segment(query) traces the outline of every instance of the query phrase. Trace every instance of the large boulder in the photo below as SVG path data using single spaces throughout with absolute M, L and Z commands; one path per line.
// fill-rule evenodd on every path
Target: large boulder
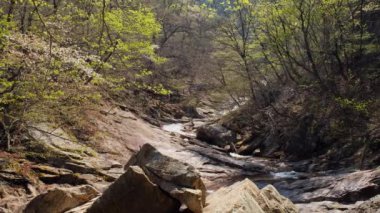
M 295 213 L 299 211 L 292 202 L 286 198 L 280 195 L 274 187 L 270 185 L 261 190 L 251 181 L 247 179 L 236 183 L 228 187 L 219 189 L 219 190 L 207 197 L 207 205 L 203 212 L 208 213 L 221 213 L 228 212 L 251 213 L 262 213 L 266 212 L 287 213 Z
M 205 125 L 198 128 L 197 133 L 197 139 L 204 141 L 208 143 L 222 147 L 226 147 L 224 146 L 231 144 L 229 143 L 234 143 L 237 141 L 237 137 L 236 133 L 231 130 L 228 129 L 219 124 L 213 124 L 211 125 Z
M 47 192 L 36 197 L 28 204 L 24 210 L 24 213 L 61 213 L 81 205 L 85 203 L 98 196 L 99 192 L 96 189 L 89 185 L 79 186 L 79 187 L 60 189 L 62 188 L 57 188 Z
M 87 211 L 87 213 L 122 213 L 126 212 L 133 213 L 150 213 L 152 212 L 159 213 L 178 212 L 181 203 L 179 202 L 160 189 L 160 187 L 151 181 L 151 180 L 139 166 L 130 166 L 128 170 L 105 191 L 101 197 L 97 199 L 91 207 Z
M 126 169 L 134 165 L 140 166 L 151 180 L 158 185 L 171 196 L 187 206 L 192 212 L 201 212 L 205 203 L 206 191 L 205 185 L 201 179 L 200 174 L 194 167 L 186 163 L 184 163 L 170 157 L 164 155 L 151 145 L 149 144 L 145 144 L 138 153 L 135 154 L 126 165 Z

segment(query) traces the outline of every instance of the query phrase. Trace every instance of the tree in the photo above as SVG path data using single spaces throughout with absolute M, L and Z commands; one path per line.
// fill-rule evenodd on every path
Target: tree
M 372 36 L 365 32 L 365 22 L 360 18 L 366 3 L 362 1 L 321 0 L 283 0 L 274 2 L 265 0 L 259 2 L 258 7 L 254 14 L 258 17 L 258 26 L 256 32 L 258 40 L 262 48 L 262 53 L 266 55 L 267 62 L 281 67 L 284 72 L 286 77 L 298 83 L 314 81 L 324 90 L 334 94 L 339 94 L 336 82 L 342 80 L 347 81 L 351 78 L 359 78 L 363 72 L 356 69 L 355 65 L 369 49 L 363 42 Z
M 70 122 L 81 117 L 80 112 L 98 101 L 101 95 L 112 96 L 118 91 L 127 89 L 131 87 L 151 90 L 155 92 L 168 92 L 163 88 L 158 86 L 146 84 L 144 78 L 152 72 L 147 69 L 147 60 L 160 64 L 164 60 L 156 54 L 152 39 L 161 29 L 153 12 L 138 1 L 124 1 L 102 0 L 92 1 L 56 0 L 52 1 L 36 0 L 15 1 L 11 0 L 1 2 L 0 7 L 4 12 L 0 12 L 0 48 L 2 52 L 0 59 L 0 108 L 1 116 L 0 135 L 4 145 L 8 150 L 32 124 L 42 122 L 62 123 L 69 117 Z M 40 56 L 37 58 L 31 57 L 29 53 Z
M 157 47 L 157 54 L 167 59 L 167 62 L 155 67 L 157 74 L 153 80 L 168 85 L 173 88 L 187 94 L 196 94 L 200 92 L 199 88 L 204 87 L 207 83 L 202 80 L 208 77 L 208 73 L 212 68 L 211 66 L 213 46 L 212 42 L 214 35 L 216 16 L 215 11 L 211 8 L 209 8 L 195 0 L 184 0 L 180 1 L 176 0 L 146 1 L 153 7 L 163 31 L 155 37 Z
M 224 61 L 223 65 L 219 66 L 220 72 L 225 72 L 234 73 L 239 76 L 242 81 L 247 83 L 250 95 L 248 96 L 255 101 L 257 98 L 256 90 L 262 86 L 261 80 L 264 78 L 256 62 L 256 55 L 257 49 L 255 45 L 254 26 L 255 28 L 255 17 L 253 13 L 255 5 L 248 1 L 239 1 L 229 1 L 223 2 L 225 9 L 222 14 L 221 23 L 218 29 L 218 36 L 216 40 L 218 47 L 221 50 L 215 56 L 220 57 L 220 61 Z M 234 78 L 233 75 L 229 74 L 230 78 Z

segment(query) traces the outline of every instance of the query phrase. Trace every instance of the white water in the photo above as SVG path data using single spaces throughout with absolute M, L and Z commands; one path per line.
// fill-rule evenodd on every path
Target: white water
M 184 128 L 182 123 L 173 123 L 175 124 L 170 124 L 164 125 L 163 124 L 162 129 L 169 132 L 172 132 L 180 134 L 184 131 L 181 130 Z
M 272 174 L 275 178 L 284 179 L 299 179 L 300 173 L 294 171 L 290 171 L 288 172 L 282 172 L 272 173 Z
M 230 152 L 232 153 L 229 153 L 230 156 L 237 159 L 248 159 L 252 157 L 250 156 L 245 156 L 234 153 Z
M 191 132 L 186 132 L 183 123 L 175 123 L 171 124 L 167 124 L 162 126 L 162 129 L 166 131 L 182 135 L 191 137 L 195 137 L 195 133 Z

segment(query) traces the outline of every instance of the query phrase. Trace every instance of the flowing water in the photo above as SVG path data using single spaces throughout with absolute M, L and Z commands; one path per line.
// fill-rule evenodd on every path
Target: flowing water
M 196 129 L 194 128 L 187 129 L 186 127 L 189 123 L 179 122 L 177 123 L 165 124 L 160 128 L 168 132 L 177 134 L 190 138 L 195 138 L 196 136 Z M 286 180 L 296 180 L 302 177 L 302 173 L 300 173 L 293 171 L 281 171 L 279 172 L 271 172 L 266 176 L 263 178 L 266 180 L 270 180 L 267 182 Z M 258 158 L 251 156 L 245 156 L 230 152 L 228 156 L 237 161 L 241 161 L 242 163 L 249 162 L 256 162 L 258 161 L 266 163 L 266 162 L 271 163 L 273 163 L 268 160 L 269 161 L 264 161 L 260 158 Z
M 171 124 L 167 124 L 162 126 L 161 128 L 166 131 L 169 132 L 182 135 L 189 137 L 194 137 L 197 135 L 192 131 L 186 131 L 183 123 L 173 123 Z

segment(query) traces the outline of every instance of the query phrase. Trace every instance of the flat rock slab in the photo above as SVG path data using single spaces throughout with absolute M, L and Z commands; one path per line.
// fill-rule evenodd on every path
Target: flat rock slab
M 353 204 L 342 204 L 337 202 L 329 201 L 314 202 L 301 204 L 297 204 L 297 206 L 300 210 L 300 213 L 323 213 L 327 212 L 332 213 L 344 213 L 342 212 L 349 213 L 380 213 L 380 195 L 378 195 L 366 201 L 359 201 Z
M 331 201 L 351 203 L 360 200 L 368 199 L 380 193 L 380 168 L 373 170 L 359 171 L 351 173 L 308 178 L 304 180 L 298 180 L 290 183 L 282 182 L 275 184 L 276 188 L 287 195 L 293 202 L 300 203 L 306 203 L 322 201 Z

